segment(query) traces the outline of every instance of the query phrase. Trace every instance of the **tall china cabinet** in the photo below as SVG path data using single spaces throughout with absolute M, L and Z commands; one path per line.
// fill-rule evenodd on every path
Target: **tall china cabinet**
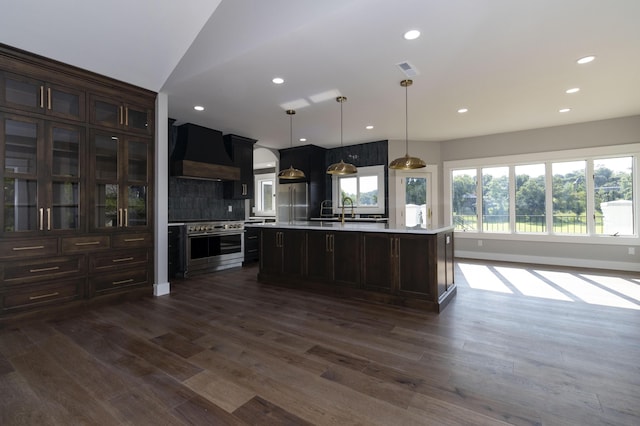
M 2 210 L 0 214 L 0 319 L 15 318 L 57 309 L 67 309 L 119 297 L 150 294 L 153 280 L 153 222 L 154 124 L 155 93 L 0 44 L 0 164 Z

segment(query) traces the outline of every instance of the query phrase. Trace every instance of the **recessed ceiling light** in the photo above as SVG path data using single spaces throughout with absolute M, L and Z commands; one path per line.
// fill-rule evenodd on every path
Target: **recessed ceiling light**
M 595 58 L 595 56 L 594 56 L 590 55 L 592 56 L 588 56 L 578 59 L 577 62 L 579 64 L 586 64 L 592 62 Z
M 202 106 L 196 105 L 195 107 L 194 105 L 194 110 L 199 111 L 204 111 L 205 108 Z
M 300 138 L 299 141 L 301 142 L 305 142 L 308 140 L 305 138 Z
M 580 91 L 580 88 L 571 88 L 564 91 L 568 94 L 571 94 L 576 93 Z
M 284 83 L 284 79 L 279 77 L 276 77 L 272 79 L 272 82 L 275 84 L 282 84 Z
M 404 38 L 407 40 L 412 40 L 417 39 L 420 35 L 420 31 L 416 30 L 409 30 L 404 34 Z
M 565 113 L 571 111 L 571 109 L 569 108 L 563 108 L 558 111 L 561 113 Z
M 468 111 L 468 109 L 466 108 L 461 108 L 457 110 L 457 112 L 462 114 L 463 113 L 469 112 Z
M 372 125 L 367 125 L 365 128 L 368 130 L 370 130 L 374 128 L 374 126 Z

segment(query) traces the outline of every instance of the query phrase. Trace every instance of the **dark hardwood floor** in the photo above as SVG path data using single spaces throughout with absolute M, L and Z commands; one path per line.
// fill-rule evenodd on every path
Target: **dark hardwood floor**
M 460 261 L 457 268 L 458 295 L 440 315 L 352 300 L 344 300 L 256 283 L 257 267 L 231 270 L 172 283 L 172 295 L 108 306 L 63 317 L 4 327 L 0 332 L 0 425 L 100 425 L 249 424 L 398 425 L 421 424 L 446 425 L 640 425 L 640 280 L 629 273 L 607 281 L 596 271 L 587 276 L 578 270 L 562 272 L 532 267 L 520 269 L 510 265 L 489 265 Z M 569 286 L 581 279 L 596 292 L 595 302 Z M 622 308 L 597 303 L 610 300 L 597 292 L 605 291 L 628 303 Z M 550 296 L 526 295 L 547 285 Z

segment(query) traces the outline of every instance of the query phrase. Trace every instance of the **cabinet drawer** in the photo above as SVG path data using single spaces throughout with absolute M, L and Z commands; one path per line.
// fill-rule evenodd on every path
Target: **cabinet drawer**
M 150 257 L 149 249 L 138 249 L 136 250 L 112 250 L 105 252 L 92 254 L 90 258 L 90 273 L 100 272 L 132 267 L 138 265 L 143 265 L 140 267 L 145 269 Z
M 85 278 L 78 278 L 76 279 L 66 280 L 50 283 L 17 287 L 0 293 L 0 302 L 2 311 L 18 310 L 59 303 L 81 298 L 81 290 L 84 286 Z
M 107 248 L 110 246 L 110 238 L 106 235 L 95 235 L 97 236 L 75 237 L 62 238 L 62 253 L 68 253 L 85 252 Z
M 8 259 L 57 255 L 58 240 L 54 238 L 39 238 L 37 239 L 13 240 L 6 240 L 0 241 L 0 259 Z
M 93 285 L 96 295 L 104 294 L 110 292 L 117 291 L 126 288 L 146 285 L 149 283 L 148 276 L 148 269 L 146 266 L 138 269 L 123 271 L 107 274 L 99 275 L 90 279 Z
M 69 256 L 65 257 L 56 257 L 43 259 L 39 259 L 34 261 L 19 261 L 2 264 L 2 273 L 3 283 L 8 285 L 21 283 L 41 281 L 45 279 L 53 279 L 76 275 L 80 275 L 86 273 L 86 261 L 84 256 Z
M 149 233 L 137 233 L 135 234 L 117 234 L 112 236 L 112 245 L 114 248 L 143 247 L 153 247 L 153 235 Z

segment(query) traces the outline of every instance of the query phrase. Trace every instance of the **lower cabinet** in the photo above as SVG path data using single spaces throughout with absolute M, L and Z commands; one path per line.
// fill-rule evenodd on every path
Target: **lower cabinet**
M 439 311 L 455 296 L 453 246 L 453 233 L 449 231 L 430 234 L 421 233 L 365 232 L 360 231 L 277 228 L 271 229 L 261 228 L 260 247 L 260 265 L 259 280 L 298 287 L 306 287 L 384 302 Z
M 244 239 L 245 237 L 244 246 L 244 263 L 249 263 L 254 262 L 259 260 L 259 239 L 260 233 L 259 229 L 255 228 L 247 227 L 245 230 Z
M 5 315 L 10 315 L 14 312 L 38 311 L 52 307 L 64 307 L 68 302 L 90 299 L 101 295 L 148 288 L 150 294 L 153 272 L 153 234 L 144 232 L 132 233 L 87 235 L 75 237 L 45 238 L 38 241 L 31 239 L 5 239 L 0 244 L 0 320 Z

